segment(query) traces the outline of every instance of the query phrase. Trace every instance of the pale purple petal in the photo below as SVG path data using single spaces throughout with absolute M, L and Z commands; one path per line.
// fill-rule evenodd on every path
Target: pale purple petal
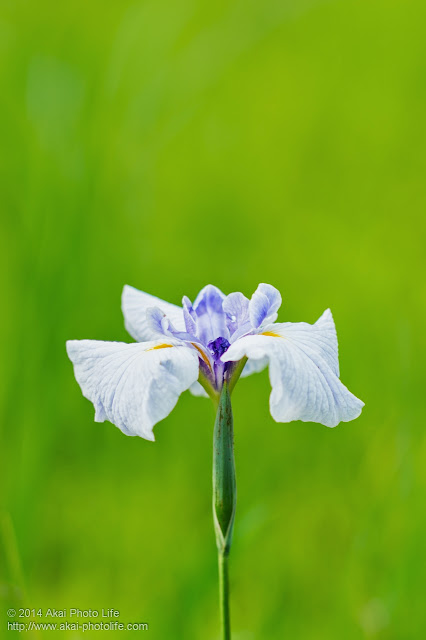
M 147 327 L 151 330 L 153 334 L 167 335 L 171 336 L 173 328 L 168 318 L 160 308 L 157 307 L 147 308 L 146 314 L 147 318 Z
M 226 316 L 223 310 L 223 301 L 225 297 L 223 293 L 216 287 L 212 285 L 207 285 L 199 293 L 194 303 L 193 308 L 197 317 L 197 330 L 198 336 L 203 343 L 207 345 L 207 343 L 221 336 L 225 338 L 229 338 L 229 332 L 226 323 Z
M 197 316 L 193 308 L 192 304 L 190 300 L 187 296 L 184 296 L 182 302 L 184 319 L 187 332 L 195 336 L 197 331 Z
M 223 302 L 223 310 L 226 314 L 227 318 L 226 322 L 231 335 L 242 325 L 248 322 L 249 318 L 249 301 L 241 292 L 236 292 L 228 295 Z
M 277 289 L 271 285 L 261 283 L 256 290 L 251 299 L 249 305 L 249 313 L 251 325 L 254 329 L 258 329 L 263 324 L 267 322 L 274 322 L 277 317 L 277 310 L 280 308 L 282 301 L 281 295 Z

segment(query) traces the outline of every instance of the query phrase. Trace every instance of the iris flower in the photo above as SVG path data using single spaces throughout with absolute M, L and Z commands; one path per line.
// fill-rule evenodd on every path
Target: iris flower
M 224 382 L 228 381 L 231 391 L 239 375 L 247 376 L 268 366 L 271 385 L 270 408 L 272 417 L 279 422 L 298 420 L 316 422 L 331 427 L 358 417 L 364 405 L 339 380 L 338 346 L 335 325 L 329 309 L 313 325 L 306 323 L 277 322 L 277 312 L 281 305 L 281 296 L 277 289 L 267 284 L 260 284 L 250 300 L 238 292 L 225 296 L 216 286 L 208 285 L 201 290 L 193 303 L 185 296 L 180 307 L 128 286 L 123 287 L 122 306 L 126 328 L 137 343 L 108 342 L 91 340 L 74 340 L 66 342 L 68 354 L 74 365 L 75 376 L 85 396 L 95 405 L 95 422 L 109 420 L 125 434 L 154 440 L 153 427 L 173 410 L 181 393 L 188 389 L 196 395 L 210 395 L 215 401 L 219 398 Z
M 131 343 L 76 340 L 66 342 L 68 354 L 74 365 L 75 376 L 85 397 L 94 404 L 96 422 L 110 420 L 125 434 L 154 440 L 153 427 L 173 410 L 181 393 L 188 389 L 196 395 L 209 395 L 217 407 L 213 439 L 213 516 L 218 554 L 220 605 L 223 640 L 231 640 L 229 599 L 228 558 L 231 546 L 236 504 L 236 489 L 232 408 L 230 399 L 232 390 L 240 376 L 247 376 L 268 366 L 271 385 L 270 408 L 272 417 L 281 423 L 297 420 L 318 422 L 330 427 L 358 417 L 364 404 L 340 382 L 336 331 L 330 310 L 326 310 L 315 324 L 299 323 L 277 323 L 277 312 L 281 305 L 281 295 L 272 285 L 260 284 L 250 300 L 237 291 L 226 296 L 216 287 L 209 285 L 202 289 L 193 303 L 185 296 L 179 307 L 127 286 L 123 290 L 122 306 L 127 330 L 137 342 Z

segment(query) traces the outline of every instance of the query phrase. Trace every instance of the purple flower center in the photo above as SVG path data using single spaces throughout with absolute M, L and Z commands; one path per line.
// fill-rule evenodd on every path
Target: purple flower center
M 214 340 L 210 341 L 207 346 L 209 349 L 215 361 L 215 362 L 219 362 L 222 355 L 226 352 L 230 345 L 230 343 L 225 337 L 219 337 Z

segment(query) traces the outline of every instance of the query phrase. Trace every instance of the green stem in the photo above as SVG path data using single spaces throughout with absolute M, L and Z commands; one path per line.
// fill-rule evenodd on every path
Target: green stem
M 220 608 L 222 624 L 222 640 L 230 640 L 231 636 L 230 625 L 229 599 L 228 556 L 230 551 L 236 504 L 236 484 L 233 439 L 233 420 L 229 386 L 225 381 L 219 400 L 213 438 L 213 514 L 218 554 L 219 579 Z
M 219 587 L 220 609 L 221 618 L 222 640 L 231 640 L 230 614 L 229 601 L 229 586 L 228 563 L 228 555 L 219 551 L 218 554 L 219 580 Z

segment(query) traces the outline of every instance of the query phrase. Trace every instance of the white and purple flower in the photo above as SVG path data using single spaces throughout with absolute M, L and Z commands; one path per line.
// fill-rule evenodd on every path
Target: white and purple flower
M 250 300 L 238 292 L 226 296 L 214 285 L 207 285 L 198 295 L 194 303 L 184 296 L 181 308 L 128 286 L 124 287 L 122 305 L 126 328 L 137 343 L 108 342 L 89 340 L 67 341 L 67 352 L 74 365 L 75 376 L 84 394 L 95 406 L 95 422 L 109 420 L 127 435 L 136 435 L 154 441 L 153 426 L 170 413 L 182 392 L 189 389 L 196 395 L 208 395 L 217 399 L 224 383 L 228 382 L 231 389 L 240 375 L 247 376 L 268 366 L 271 384 L 270 408 L 272 416 L 278 422 L 297 420 L 318 422 L 330 427 L 354 419 L 360 415 L 364 403 L 353 395 L 339 380 L 338 347 L 334 322 L 330 310 L 326 310 L 315 324 L 299 323 L 277 323 L 277 312 L 281 304 L 281 295 L 272 285 L 260 284 Z

